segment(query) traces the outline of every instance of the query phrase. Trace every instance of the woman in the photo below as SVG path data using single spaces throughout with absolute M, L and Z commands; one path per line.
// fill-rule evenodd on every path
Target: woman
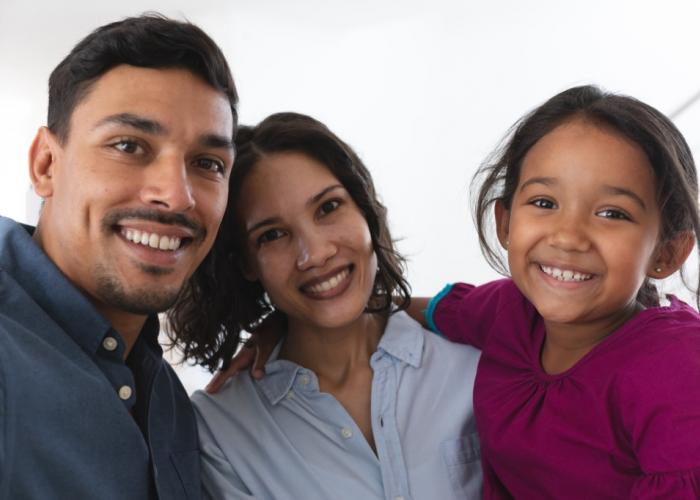
M 215 396 L 197 392 L 193 398 L 199 420 L 204 488 L 211 498 L 395 499 L 474 498 L 480 497 L 481 472 L 472 406 L 472 389 L 479 352 L 471 347 L 453 345 L 425 331 L 401 310 L 408 304 L 408 287 L 403 276 L 403 259 L 396 253 L 388 230 L 385 209 L 377 199 L 371 177 L 355 153 L 322 124 L 304 115 L 285 113 L 270 116 L 254 128 L 242 129 L 236 142 L 237 156 L 230 183 L 229 205 L 215 249 L 171 314 L 172 327 L 185 341 L 185 355 L 213 368 L 229 358 L 242 330 L 250 328 L 275 309 L 286 317 L 286 334 L 265 366 L 267 376 L 260 381 L 240 373 Z

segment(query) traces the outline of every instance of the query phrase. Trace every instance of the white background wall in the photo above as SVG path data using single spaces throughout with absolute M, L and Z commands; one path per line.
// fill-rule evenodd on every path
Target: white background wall
M 273 112 L 288 110 L 304 112 L 325 122 L 360 153 L 373 174 L 379 190 L 390 212 L 393 232 L 410 261 L 409 277 L 416 294 L 431 294 L 447 281 L 464 280 L 482 282 L 496 276 L 481 257 L 468 208 L 468 183 L 474 171 L 516 118 L 555 93 L 576 84 L 597 83 L 611 90 L 631 94 L 670 114 L 700 90 L 700 64 L 697 52 L 700 47 L 700 5 L 697 1 L 589 0 L 585 2 L 504 0 L 487 2 L 460 0 L 344 1 L 314 0 L 150 1 L 122 0 L 118 2 L 0 0 L 0 150 L 5 155 L 0 166 L 0 213 L 24 222 L 35 223 L 37 200 L 29 189 L 26 155 L 36 129 L 45 123 L 48 74 L 82 37 L 101 24 L 151 9 L 199 24 L 219 43 L 231 64 L 241 97 L 241 122 L 253 124 Z M 700 103 L 681 114 L 676 122 L 697 154 L 700 147 Z M 189 391 L 202 386 L 208 377 L 197 368 L 187 368 L 180 371 Z

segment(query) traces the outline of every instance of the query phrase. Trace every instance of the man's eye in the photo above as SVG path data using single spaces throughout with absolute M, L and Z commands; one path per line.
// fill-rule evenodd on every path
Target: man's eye
M 130 140 L 121 140 L 111 145 L 116 149 L 121 152 L 128 154 L 135 154 L 139 152 L 143 149 L 137 142 Z
M 224 173 L 225 169 L 224 163 L 221 161 L 213 158 L 203 157 L 195 160 L 195 166 L 201 169 L 218 173 Z
M 319 213 L 320 211 L 321 215 L 325 215 L 334 211 L 340 206 L 340 202 L 341 201 L 333 199 L 335 200 L 329 200 L 321 204 L 319 208 Z
M 631 218 L 625 213 L 619 210 L 613 209 L 606 209 L 598 212 L 597 215 L 604 218 L 622 220 L 631 220 Z
M 546 199 L 541 198 L 539 199 L 535 199 L 529 203 L 538 208 L 547 209 L 552 209 L 556 207 L 555 203 L 553 201 Z
M 258 244 L 262 244 L 274 241 L 283 237 L 285 233 L 281 230 L 277 229 L 271 229 L 264 232 L 259 236 L 257 240 Z

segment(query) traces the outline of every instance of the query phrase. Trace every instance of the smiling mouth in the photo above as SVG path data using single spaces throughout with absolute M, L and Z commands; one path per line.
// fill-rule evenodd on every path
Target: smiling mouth
M 580 282 L 592 279 L 593 275 L 571 270 L 554 267 L 551 266 L 539 265 L 540 269 L 549 276 L 559 281 L 566 282 Z
M 183 238 L 175 236 L 170 236 L 122 227 L 119 232 L 125 239 L 133 243 L 159 250 L 173 252 L 186 245 L 190 238 Z
M 315 296 L 322 297 L 333 296 L 343 288 L 352 270 L 353 265 L 344 268 L 334 275 L 322 281 L 307 285 L 302 286 L 301 290 L 306 293 Z

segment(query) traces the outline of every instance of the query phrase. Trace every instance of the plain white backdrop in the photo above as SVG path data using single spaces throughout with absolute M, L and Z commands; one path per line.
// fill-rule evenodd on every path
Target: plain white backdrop
M 4 153 L 0 174 L 0 214 L 25 222 L 36 222 L 38 201 L 29 188 L 26 154 L 37 128 L 46 122 L 47 82 L 50 72 L 78 41 L 96 26 L 150 10 L 197 23 L 217 41 L 229 60 L 239 90 L 241 122 L 252 124 L 277 111 L 300 111 L 322 120 L 357 150 L 373 174 L 380 193 L 389 210 L 391 228 L 409 262 L 409 277 L 416 295 L 432 294 L 448 281 L 465 280 L 477 283 L 497 277 L 480 254 L 469 210 L 468 184 L 476 168 L 517 118 L 552 95 L 573 85 L 592 83 L 639 98 L 667 113 L 674 113 L 700 91 L 700 66 L 698 62 L 700 4 L 695 1 L 590 0 L 586 2 L 505 0 L 485 2 L 459 0 L 347 1 L 301 0 L 163 1 L 122 0 L 113 4 L 85 0 L 37 1 L 0 0 L 0 151 Z M 700 103 L 689 107 L 675 119 L 697 156 L 700 146 Z M 199 368 L 180 367 L 179 371 L 189 391 L 202 387 L 209 377 Z M 671 284 L 664 289 L 693 300 L 681 287 Z

